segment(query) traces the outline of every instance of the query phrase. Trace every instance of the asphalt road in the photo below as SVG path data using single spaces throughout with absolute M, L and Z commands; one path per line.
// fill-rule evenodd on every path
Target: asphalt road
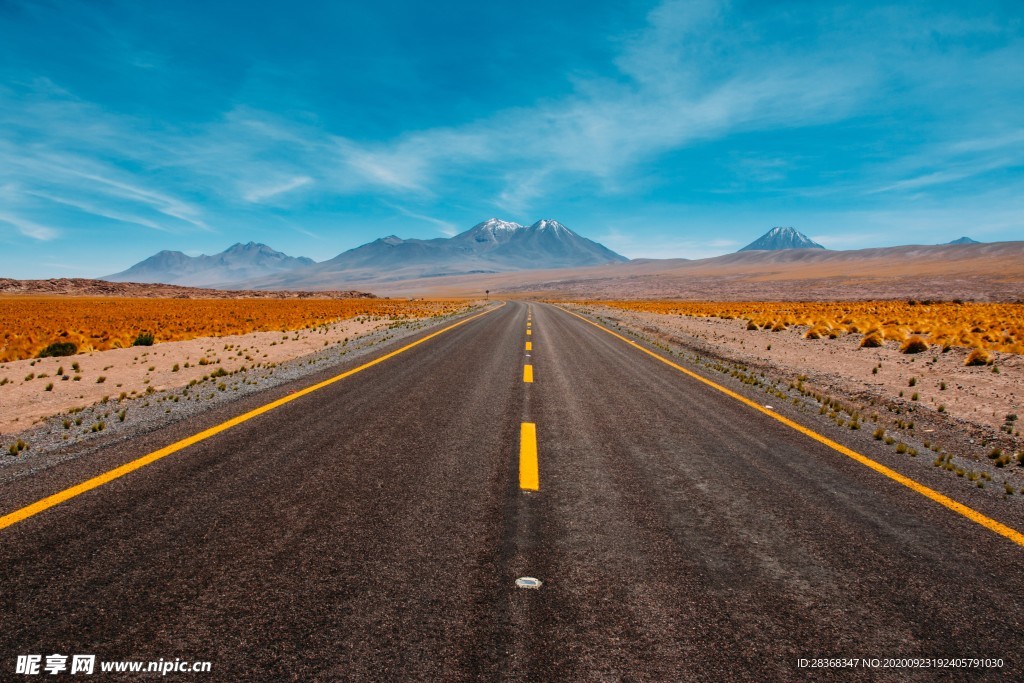
M 653 680 L 1024 680 L 1024 549 L 549 305 L 512 302 L 403 353 L 2 530 L 0 542 L 0 681 L 57 678 L 14 675 L 17 654 L 89 653 L 103 660 L 187 660 L 212 662 L 210 674 L 170 674 L 167 680 Z M 76 460 L 0 487 L 0 515 L 185 436 L 190 425 L 178 425 L 85 462 Z M 800 669 L 799 658 L 997 657 L 1003 669 Z M 540 485 L 535 493 L 519 489 L 521 423 L 536 423 Z M 526 575 L 544 582 L 538 590 L 516 588 L 514 580 Z M 533 366 L 533 382 L 524 382 L 524 363 Z

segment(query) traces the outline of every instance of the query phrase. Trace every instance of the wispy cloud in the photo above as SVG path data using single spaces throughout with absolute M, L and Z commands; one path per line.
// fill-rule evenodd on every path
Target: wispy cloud
M 120 212 L 112 209 L 104 208 L 88 202 L 62 197 L 39 191 L 29 191 L 24 194 L 41 198 L 54 203 L 75 208 L 86 213 L 120 222 L 133 224 L 161 231 L 168 232 L 169 230 L 165 227 L 145 218 Z
M 285 221 L 291 234 L 310 237 L 371 229 L 381 203 L 422 224 L 412 230 L 454 234 L 464 215 L 499 210 L 525 216 L 542 207 L 572 206 L 584 230 L 603 231 L 608 245 L 630 255 L 693 254 L 738 246 L 732 240 L 706 240 L 721 229 L 758 231 L 768 212 L 785 224 L 812 205 L 851 215 L 865 204 L 878 211 L 893 209 L 887 228 L 906 210 L 908 225 L 952 197 L 986 215 L 1012 216 L 1023 189 L 1024 130 L 1017 121 L 1024 98 L 1024 49 L 1019 20 L 951 5 L 936 9 L 930 3 L 868 4 L 854 11 L 828 2 L 797 12 L 765 2 L 744 8 L 711 0 L 666 0 L 642 16 L 626 8 L 612 35 L 567 32 L 566 41 L 585 43 L 569 69 L 549 68 L 543 86 L 532 87 L 537 67 L 506 70 L 508 90 L 448 92 L 410 104 L 419 74 L 397 72 L 388 87 L 358 83 L 364 90 L 341 97 L 322 97 L 322 72 L 308 79 L 288 70 L 282 98 L 267 96 L 279 56 L 252 48 L 227 70 L 172 60 L 174 42 L 134 40 L 127 13 L 99 11 L 90 3 L 70 4 L 58 19 L 46 8 L 37 10 L 104 55 L 80 70 L 6 66 L 0 90 L 0 189 L 17 187 L 1 196 L 9 239 L 30 243 L 74 233 L 76 224 L 105 225 L 117 236 L 130 234 L 125 225 L 173 232 L 185 248 L 208 233 Z M 141 97 L 123 98 L 91 83 L 118 68 L 160 81 L 160 94 L 188 81 L 182 92 L 212 94 L 174 107 Z M 701 205 L 716 209 L 714 225 L 695 225 L 683 213 Z M 397 57 L 417 64 L 421 48 L 402 46 Z M 611 214 L 638 219 L 606 230 Z M 197 19 L 187 6 L 176 17 Z M 351 218 L 341 229 L 333 213 Z
M 14 227 L 21 234 L 36 240 L 43 241 L 47 241 L 55 239 L 59 236 L 59 231 L 54 228 L 42 225 L 26 219 L 6 213 L 0 213 L 0 222 L 8 224 Z
M 161 192 L 152 190 L 138 185 L 113 178 L 85 172 L 70 171 L 82 178 L 104 186 L 110 194 L 148 205 L 158 212 L 170 217 L 175 218 L 199 228 L 209 231 L 209 227 L 200 217 L 201 212 L 199 208 Z
M 313 179 L 307 176 L 298 176 L 276 184 L 254 188 L 245 193 L 244 197 L 246 201 L 254 203 L 260 203 L 283 194 L 285 194 L 312 183 Z
M 430 129 L 404 135 L 387 144 L 367 146 L 348 140 L 338 148 L 347 167 L 373 185 L 394 190 L 426 191 L 455 168 L 487 163 L 498 170 L 487 178 L 498 185 L 494 201 L 499 207 L 520 211 L 539 198 L 559 192 L 560 186 L 576 181 L 589 182 L 599 190 L 615 192 L 625 174 L 644 161 L 700 141 L 717 138 L 740 131 L 805 125 L 838 119 L 866 96 L 874 77 L 869 68 L 822 59 L 810 64 L 799 58 L 764 60 L 748 59 L 746 53 L 705 54 L 710 49 L 700 36 L 719 26 L 724 12 L 717 3 L 667 2 L 651 12 L 647 28 L 625 41 L 618 60 L 619 78 L 575 79 L 573 92 L 565 97 L 523 108 L 506 110 L 457 128 Z M 705 77 L 708 55 L 717 59 L 716 78 Z
M 420 213 L 416 213 L 398 205 L 386 204 L 396 211 L 405 216 L 429 223 L 437 227 L 440 233 L 449 237 L 453 236 L 459 232 L 458 227 L 449 221 Z

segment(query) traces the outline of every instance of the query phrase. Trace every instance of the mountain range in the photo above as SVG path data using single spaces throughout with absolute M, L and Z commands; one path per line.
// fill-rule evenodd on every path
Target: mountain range
M 100 278 L 112 282 L 158 283 L 191 286 L 209 286 L 252 279 L 315 264 L 315 260 L 305 257 L 292 257 L 263 244 L 250 242 L 246 244 L 237 243 L 219 254 L 210 255 L 189 256 L 179 251 L 161 251 L 121 272 Z
M 528 226 L 492 218 L 450 238 L 420 239 L 402 239 L 395 236 L 384 237 L 342 253 L 333 258 L 315 265 L 246 283 L 250 287 L 292 288 L 298 286 L 322 286 L 330 282 L 387 281 L 464 274 L 494 273 L 520 270 L 566 268 L 626 262 L 628 259 L 593 241 L 579 235 L 557 221 L 544 219 Z
M 555 220 L 541 220 L 529 226 L 492 218 L 450 238 L 403 239 L 393 235 L 374 240 L 319 263 L 307 257 L 292 257 L 259 243 L 236 244 L 216 255 L 189 256 L 179 251 L 161 251 L 126 270 L 100 279 L 115 282 L 157 283 L 239 290 L 327 290 L 357 287 L 379 290 L 402 289 L 401 283 L 451 282 L 452 278 L 483 277 L 527 271 L 557 271 L 606 265 L 620 267 L 630 260 L 600 244 L 579 235 Z M 843 254 L 847 252 L 831 252 L 792 227 L 775 227 L 735 253 L 710 260 L 723 266 L 750 262 L 750 258 L 772 258 L 775 253 L 790 261 L 789 255 L 804 262 L 813 254 Z M 978 243 L 965 237 L 949 244 L 961 250 Z M 639 259 L 634 265 L 651 260 Z
M 420 239 L 403 239 L 393 235 L 372 241 L 319 263 L 304 257 L 291 257 L 262 244 L 236 244 L 220 254 L 191 257 L 179 251 L 162 251 L 123 271 L 100 279 L 118 282 L 148 282 L 229 288 L 300 289 L 311 287 L 332 287 L 339 282 L 387 281 L 450 275 L 578 267 L 627 262 L 627 258 L 591 240 L 581 236 L 555 220 L 541 220 L 529 226 L 492 218 L 450 238 Z

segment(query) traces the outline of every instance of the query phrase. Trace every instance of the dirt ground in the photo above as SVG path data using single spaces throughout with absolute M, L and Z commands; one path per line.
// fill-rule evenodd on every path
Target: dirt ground
M 0 389 L 0 435 L 20 432 L 43 418 L 75 408 L 94 404 L 106 397 L 115 398 L 123 394 L 133 397 L 149 392 L 182 387 L 220 370 L 231 372 L 244 368 L 268 367 L 315 352 L 323 347 L 358 338 L 388 326 L 390 321 L 364 322 L 347 320 L 325 327 L 284 332 L 265 332 L 219 337 L 207 337 L 69 356 L 9 362 L 0 366 Z
M 747 321 L 741 319 L 693 318 L 633 312 L 595 306 L 590 308 L 600 315 L 637 328 L 653 327 L 667 334 L 690 336 L 717 347 L 722 355 L 739 361 L 771 364 L 788 371 L 792 376 L 810 375 L 848 394 L 868 392 L 892 399 L 909 399 L 916 393 L 920 404 L 937 410 L 940 405 L 949 416 L 995 427 L 1002 425 L 1008 414 L 1024 414 L 1024 356 L 994 353 L 992 366 L 965 366 L 964 361 L 970 350 L 954 347 L 944 354 L 939 347 L 919 354 L 900 354 L 898 342 L 888 342 L 880 348 L 860 348 L 861 334 L 844 335 L 836 339 L 804 339 L 805 327 L 797 326 L 777 332 L 746 329 Z

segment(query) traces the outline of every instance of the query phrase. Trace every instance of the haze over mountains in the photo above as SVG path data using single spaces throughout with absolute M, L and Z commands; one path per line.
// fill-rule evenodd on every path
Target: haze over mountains
M 338 290 L 359 289 L 391 294 L 429 294 L 437 292 L 499 291 L 539 285 L 551 292 L 584 280 L 614 288 L 644 281 L 667 283 L 680 277 L 719 282 L 715 287 L 734 287 L 737 278 L 754 281 L 801 278 L 811 275 L 823 282 L 842 273 L 855 277 L 864 276 L 869 263 L 887 262 L 886 268 L 911 267 L 933 273 L 946 272 L 963 258 L 975 262 L 983 252 L 992 258 L 1019 243 L 1006 243 L 1006 249 L 993 244 L 994 252 L 966 237 L 935 247 L 900 247 L 832 252 L 791 227 L 776 227 L 733 254 L 695 261 L 684 259 L 628 259 L 552 220 L 542 220 L 528 226 L 492 218 L 450 238 L 403 239 L 393 235 L 377 239 L 319 263 L 304 257 L 291 257 L 259 243 L 237 244 L 219 254 L 191 257 L 177 251 L 162 251 L 122 272 L 102 278 L 114 282 L 160 283 L 237 290 Z M 672 295 L 658 287 L 659 295 Z M 757 293 L 744 287 L 748 295 Z M 620 285 L 607 284 L 620 279 Z
M 568 268 L 627 262 L 627 258 L 591 240 L 581 236 L 555 220 L 542 220 L 527 226 L 492 218 L 450 238 L 422 239 L 402 239 L 393 235 L 359 246 L 320 263 L 304 257 L 291 257 L 262 244 L 236 244 L 224 252 L 211 256 L 189 257 L 181 252 L 163 251 L 121 272 L 101 279 L 122 282 L 150 282 L 202 286 L 289 289 L 304 289 L 310 287 L 332 287 L 339 282 L 386 281 L 460 274 L 491 273 L 533 269 Z
M 305 257 L 292 257 L 277 251 L 266 245 L 250 242 L 246 244 L 237 243 L 219 254 L 191 257 L 179 251 L 164 250 L 136 264 L 122 272 L 100 278 L 104 280 L 116 282 L 161 283 L 188 286 L 210 286 L 246 280 L 314 264 L 315 260 Z

